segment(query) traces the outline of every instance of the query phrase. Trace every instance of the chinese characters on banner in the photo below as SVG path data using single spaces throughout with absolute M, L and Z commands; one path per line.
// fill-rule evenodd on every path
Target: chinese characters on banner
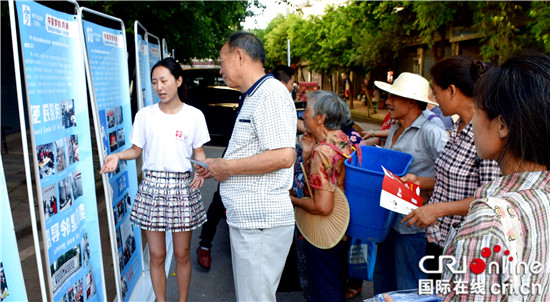
M 56 11 L 35 2 L 16 2 L 27 96 L 33 142 L 32 153 L 37 180 L 37 188 L 40 210 L 50 292 L 54 301 L 105 301 L 104 281 L 93 164 L 84 68 L 77 16 Z
M 131 142 L 127 139 L 132 128 L 131 110 L 127 61 L 126 56 L 126 47 L 122 31 L 101 26 L 87 21 L 83 21 L 83 26 L 92 76 L 100 125 L 99 125 L 102 141 L 100 156 L 124 150 L 132 146 Z M 112 211 L 115 227 L 121 286 L 122 300 L 127 302 L 136 284 L 142 270 L 141 263 L 141 234 L 140 229 L 130 224 L 130 213 L 134 197 L 137 192 L 137 174 L 135 161 L 120 161 L 117 170 L 109 175 L 109 182 L 113 190 L 111 205 L 108 209 Z

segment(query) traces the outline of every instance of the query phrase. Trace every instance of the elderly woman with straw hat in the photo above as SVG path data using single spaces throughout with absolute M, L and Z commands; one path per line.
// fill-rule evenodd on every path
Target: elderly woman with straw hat
M 430 177 L 434 177 L 434 163 L 444 148 L 448 138 L 447 132 L 427 118 L 423 112 L 428 104 L 436 104 L 428 99 L 430 89 L 429 82 L 418 74 L 404 72 L 391 84 L 375 81 L 376 86 L 390 94 L 386 102 L 391 119 L 398 121 L 390 129 L 384 148 L 408 153 L 414 156 L 409 168 L 409 173 Z M 405 216 L 399 213 L 395 219 L 388 237 L 378 247 L 377 259 L 374 274 L 374 292 L 378 293 L 402 289 L 417 288 L 419 279 L 425 279 L 426 275 L 419 270 L 418 263 L 425 254 L 426 241 L 424 229 L 418 228 L 410 228 L 400 221 Z M 431 192 L 423 189 L 420 194 L 424 202 L 428 202 Z
M 340 130 L 341 125 L 345 118 L 346 105 L 335 93 L 327 91 L 316 91 L 309 95 L 308 102 L 304 115 L 304 124 L 307 131 L 302 140 L 303 158 L 306 165 L 304 174 L 309 187 L 307 189 L 310 197 L 302 198 L 291 197 L 292 202 L 296 207 L 296 218 L 298 227 L 305 238 L 306 272 L 308 283 L 310 301 L 346 301 L 345 295 L 347 272 L 347 253 L 349 246 L 345 234 L 349 221 L 349 207 L 343 193 L 345 177 L 345 171 L 344 160 L 353 152 L 351 144 L 346 134 Z M 311 180 L 310 185 L 307 178 Z

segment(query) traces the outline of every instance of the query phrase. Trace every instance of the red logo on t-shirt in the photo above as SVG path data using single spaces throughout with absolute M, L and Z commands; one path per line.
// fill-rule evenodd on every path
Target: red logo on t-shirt
M 181 130 L 176 130 L 176 132 L 175 136 L 176 140 L 178 140 L 182 141 L 187 139 L 187 135 L 186 137 Z

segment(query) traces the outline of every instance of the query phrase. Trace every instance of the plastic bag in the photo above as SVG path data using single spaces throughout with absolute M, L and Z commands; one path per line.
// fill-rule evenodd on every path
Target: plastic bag
M 362 240 L 357 238 L 351 238 L 351 244 L 348 253 L 348 273 L 349 277 L 363 280 L 372 281 L 376 258 L 376 243 L 369 241 Z

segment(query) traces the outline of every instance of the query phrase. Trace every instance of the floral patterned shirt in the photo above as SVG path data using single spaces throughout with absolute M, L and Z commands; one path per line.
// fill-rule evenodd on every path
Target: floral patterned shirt
M 330 146 L 327 144 L 332 144 L 345 155 L 349 155 L 353 152 L 352 147 L 347 135 L 343 131 L 338 131 L 337 133 L 330 135 L 324 140 L 316 145 L 309 160 L 308 160 L 306 169 L 309 171 L 310 184 L 312 188 L 326 190 L 332 192 L 334 192 L 337 187 L 344 191 L 345 171 L 344 161 L 346 158 L 340 154 Z

